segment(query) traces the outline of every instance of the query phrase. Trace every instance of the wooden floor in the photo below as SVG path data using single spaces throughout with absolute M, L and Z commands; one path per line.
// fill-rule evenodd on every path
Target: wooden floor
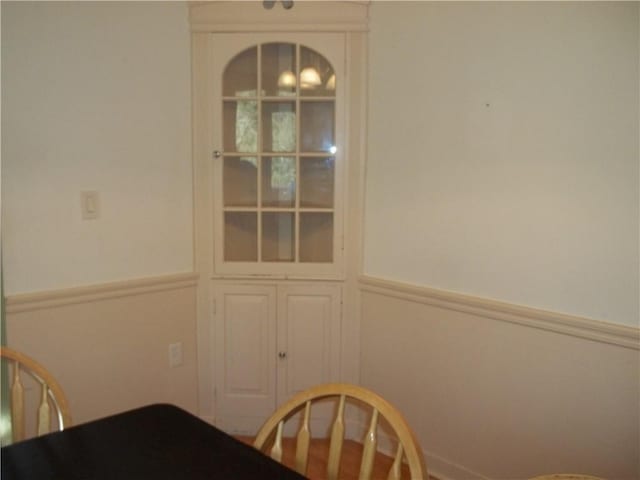
M 329 448 L 329 441 L 322 439 L 312 439 L 310 449 L 308 468 L 306 476 L 313 480 L 326 480 L 326 464 Z M 362 449 L 362 444 L 354 441 L 344 440 L 340 473 L 340 480 L 357 480 L 359 472 Z M 389 469 L 393 461 L 391 457 L 378 453 L 376 456 L 372 476 L 372 480 L 386 480 Z M 294 439 L 283 439 L 283 463 L 293 468 L 295 449 Z M 248 444 L 253 444 L 253 437 L 235 436 L 240 440 Z M 408 468 L 403 465 L 402 478 L 410 478 Z M 437 479 L 429 477 L 433 480 Z

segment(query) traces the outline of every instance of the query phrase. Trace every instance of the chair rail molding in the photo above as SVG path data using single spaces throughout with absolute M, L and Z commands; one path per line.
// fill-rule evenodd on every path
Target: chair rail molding
M 82 303 L 86 303 L 101 300 L 184 288 L 192 288 L 196 286 L 198 274 L 194 273 L 179 273 L 134 279 L 77 287 L 50 290 L 39 292 L 10 295 L 6 297 L 6 313 L 16 313 Z
M 364 275 L 360 275 L 359 280 L 360 290 L 455 311 L 477 315 L 487 318 L 521 325 L 636 350 L 640 350 L 640 328 L 544 310 L 468 295 Z

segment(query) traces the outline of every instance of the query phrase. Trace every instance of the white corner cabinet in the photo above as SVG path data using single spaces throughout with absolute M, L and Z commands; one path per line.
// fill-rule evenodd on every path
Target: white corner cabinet
M 195 264 L 200 275 L 197 299 L 200 414 L 228 431 L 252 435 L 277 405 L 297 392 L 317 383 L 357 380 L 358 358 L 357 288 L 364 154 L 367 2 L 296 2 L 287 10 L 278 2 L 267 10 L 261 2 L 195 2 L 189 6 L 192 35 Z

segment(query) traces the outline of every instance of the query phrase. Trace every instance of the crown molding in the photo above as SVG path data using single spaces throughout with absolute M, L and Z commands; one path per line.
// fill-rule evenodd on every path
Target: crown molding
M 364 31 L 368 30 L 369 1 L 322 1 L 296 0 L 292 9 L 283 9 L 279 2 L 270 9 L 265 9 L 261 1 L 250 0 L 242 1 L 212 1 L 189 2 L 189 20 L 192 32 L 253 32 L 276 31 L 280 32 L 293 31 L 328 31 L 337 32 Z

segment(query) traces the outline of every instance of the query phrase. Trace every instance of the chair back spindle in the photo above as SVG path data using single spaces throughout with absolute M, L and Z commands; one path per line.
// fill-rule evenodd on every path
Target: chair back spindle
M 42 435 L 50 432 L 51 412 L 48 400 L 48 389 L 47 385 L 43 382 L 41 382 L 41 389 L 40 404 L 38 410 L 38 423 L 37 434 Z
M 279 422 L 274 443 L 270 453 L 271 458 L 281 463 L 283 450 L 282 445 L 282 436 L 283 426 L 284 422 Z
M 401 476 L 401 469 L 403 453 L 403 448 L 401 443 L 399 443 L 397 448 L 395 457 L 391 469 L 389 470 L 389 474 L 387 480 L 400 480 Z
M 359 480 L 370 480 L 373 467 L 373 464 L 377 447 L 377 434 L 378 412 L 374 407 L 369 428 L 364 441 L 364 446 L 360 470 Z
M 328 480 L 337 480 L 339 469 L 343 443 L 344 439 L 344 408 L 346 399 L 345 395 L 340 395 L 337 414 L 332 427 L 329 453 L 327 471 Z
M 304 474 L 307 469 L 309 451 L 310 437 L 310 430 L 309 423 L 310 417 L 311 403 L 309 400 L 305 405 L 303 420 L 297 436 L 296 449 L 296 455 L 295 468 L 298 473 Z
M 12 429 L 13 441 L 19 441 L 24 439 L 25 433 L 24 406 L 24 387 L 21 380 L 20 369 L 20 365 L 18 361 L 13 362 L 13 376 L 11 384 L 11 407 Z

